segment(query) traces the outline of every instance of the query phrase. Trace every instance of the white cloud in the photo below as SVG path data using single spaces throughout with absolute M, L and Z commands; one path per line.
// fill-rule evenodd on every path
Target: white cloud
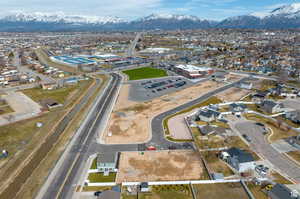
M 29 12 L 33 11 L 52 12 L 62 11 L 69 14 L 80 14 L 91 15 L 108 16 L 106 15 L 126 17 L 133 16 L 138 16 L 146 14 L 152 10 L 160 7 L 162 0 L 20 0 L 0 0 L 0 12 L 8 12 L 8 10 L 21 10 Z

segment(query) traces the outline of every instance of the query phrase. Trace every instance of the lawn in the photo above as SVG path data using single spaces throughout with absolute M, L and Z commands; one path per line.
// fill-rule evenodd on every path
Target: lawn
M 267 194 L 262 191 L 262 187 L 258 185 L 256 185 L 253 183 L 248 183 L 247 185 L 253 195 L 254 195 L 255 199 L 268 199 L 268 198 Z
M 91 165 L 90 169 L 97 169 L 97 158 L 94 158 Z
M 197 198 L 202 199 L 209 199 L 221 199 L 219 198 L 226 199 L 248 199 L 248 197 L 241 184 L 239 183 L 217 183 L 213 184 L 205 184 L 193 185 L 196 191 Z
M 129 78 L 129 80 L 137 80 L 153 78 L 163 77 L 167 76 L 167 72 L 161 69 L 157 69 L 149 67 L 143 67 L 141 68 L 134 69 L 130 70 L 126 70 L 122 72 L 126 74 L 127 74 Z
M 103 173 L 90 173 L 88 177 L 88 179 L 91 183 L 100 182 L 115 182 L 116 174 L 117 173 L 110 173 L 109 176 L 104 176 Z
M 93 192 L 100 191 L 111 190 L 112 188 L 113 187 L 101 186 L 84 186 L 82 190 L 84 192 Z
M 37 102 L 40 102 L 41 100 L 50 99 L 54 100 L 62 104 L 64 104 L 70 97 L 72 95 L 78 90 L 83 88 L 84 90 L 91 84 L 92 80 L 87 80 L 89 81 L 82 81 L 75 85 L 72 85 L 57 89 L 51 90 L 44 90 L 41 88 L 35 88 L 23 90 L 22 92 L 26 95 L 32 99 Z

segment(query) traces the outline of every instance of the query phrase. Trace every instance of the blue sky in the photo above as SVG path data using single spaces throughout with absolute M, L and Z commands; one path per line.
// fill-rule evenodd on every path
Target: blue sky
M 160 13 L 165 14 L 185 14 L 198 16 L 198 17 L 207 19 L 220 20 L 227 17 L 248 14 L 254 12 L 262 12 L 271 10 L 283 4 L 300 3 L 300 0 L 0 0 L 0 12 L 3 14 L 16 11 L 34 12 L 38 11 L 45 12 L 63 12 L 67 14 L 95 15 L 100 16 L 116 16 L 129 19 L 132 19 L 151 14 L 156 14 Z

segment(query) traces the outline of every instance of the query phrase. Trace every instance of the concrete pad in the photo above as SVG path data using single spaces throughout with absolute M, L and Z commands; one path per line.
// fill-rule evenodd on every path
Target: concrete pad
M 8 105 L 15 111 L 12 113 L 5 114 L 0 116 L 0 126 L 19 121 L 37 116 L 40 112 L 41 114 L 41 106 L 30 98 L 21 92 L 17 92 L 9 91 L 3 98 L 7 101 Z

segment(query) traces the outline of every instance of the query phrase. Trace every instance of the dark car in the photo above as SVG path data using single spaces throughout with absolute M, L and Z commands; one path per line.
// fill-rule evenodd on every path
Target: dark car
M 98 196 L 96 197 L 101 196 L 99 195 L 103 192 L 99 191 L 96 191 L 95 193 L 94 191 L 94 196 Z
M 251 142 L 251 141 L 250 137 L 245 134 L 241 135 L 243 136 L 243 138 L 249 142 Z
M 264 124 L 258 122 L 254 124 L 256 124 L 256 125 L 264 127 Z

